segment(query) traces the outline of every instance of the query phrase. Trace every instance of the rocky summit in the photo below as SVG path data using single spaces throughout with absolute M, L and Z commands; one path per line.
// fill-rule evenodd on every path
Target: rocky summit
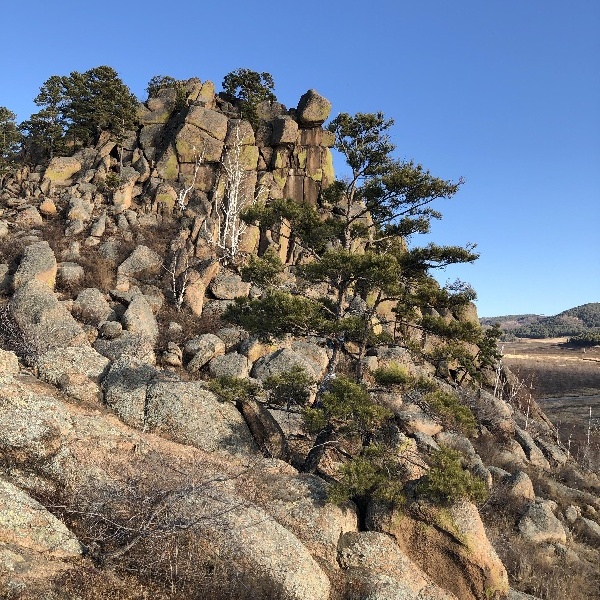
M 137 126 L 120 136 L 100 130 L 92 144 L 74 143 L 66 153 L 33 164 L 24 161 L 4 176 L 0 196 L 0 597 L 8 599 L 276 598 L 283 600 L 471 600 L 599 597 L 600 483 L 590 464 L 576 462 L 555 428 L 495 352 L 464 289 L 457 297 L 435 283 L 426 270 L 439 255 L 411 252 L 405 241 L 416 231 L 385 198 L 395 183 L 372 165 L 360 167 L 365 152 L 387 153 L 385 138 L 362 135 L 386 128 L 376 115 L 340 118 L 326 128 L 332 105 L 315 90 L 308 90 L 291 110 L 273 100 L 258 101 L 248 119 L 241 100 L 216 92 L 213 82 L 194 79 L 158 88 L 137 110 Z M 430 182 L 414 164 L 396 165 L 406 204 Z M 355 182 L 336 181 L 331 148 L 345 151 Z M 455 251 L 453 262 L 472 259 Z

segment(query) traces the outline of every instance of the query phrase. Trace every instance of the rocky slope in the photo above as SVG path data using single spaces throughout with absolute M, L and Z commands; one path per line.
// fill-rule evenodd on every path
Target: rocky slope
M 290 338 L 269 346 L 219 319 L 234 297 L 262 294 L 223 259 L 233 249 L 220 239 L 223 199 L 231 182 L 228 168 L 240 174 L 239 205 L 251 203 L 257 193 L 266 200 L 288 197 L 315 205 L 322 188 L 333 181 L 330 134 L 320 127 L 329 116 L 330 103 L 310 90 L 290 112 L 278 104 L 262 105 L 257 131 L 239 117 L 236 107 L 215 96 L 213 84 L 193 79 L 187 85 L 189 107 L 178 110 L 173 90 L 164 90 L 140 108 L 141 129 L 130 133 L 123 152 L 109 139 L 36 168 L 22 167 L 0 192 L 0 598 L 277 598 L 294 600 L 457 599 L 529 598 L 517 588 L 557 598 L 543 573 L 557 573 L 589 599 L 596 592 L 600 534 L 599 480 L 582 471 L 556 442 L 552 426 L 536 407 L 522 407 L 509 372 L 502 373 L 502 391 L 460 387 L 401 347 L 383 347 L 364 359 L 368 371 L 398 363 L 439 390 L 452 390 L 476 417 L 476 430 L 468 438 L 430 409 L 421 394 L 370 384 L 373 398 L 393 411 L 410 485 L 427 472 L 429 455 L 441 445 L 460 451 L 465 468 L 485 480 L 491 498 L 480 507 L 464 499 L 444 507 L 413 493 L 399 509 L 374 500 L 366 506 L 332 504 L 326 498 L 340 458 L 328 455 L 317 475 L 301 473 L 296 457 L 312 443 L 298 415 L 216 396 L 209 382 L 222 375 L 251 379 L 259 387 L 270 376 L 288 372 L 297 364 L 318 378 L 327 367 L 329 348 L 318 338 Z M 290 280 L 299 252 L 282 225 L 272 229 L 246 228 L 237 239 L 239 257 L 274 249 L 287 266 Z M 123 160 L 120 180 L 113 178 Z

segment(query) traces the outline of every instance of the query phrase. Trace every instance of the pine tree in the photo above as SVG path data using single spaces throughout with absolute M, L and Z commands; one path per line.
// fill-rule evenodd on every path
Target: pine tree
M 0 186 L 2 185 L 7 174 L 11 172 L 20 147 L 20 143 L 22 137 L 16 124 L 16 115 L 6 107 L 0 107 Z
M 343 153 L 352 172 L 351 179 L 336 182 L 324 193 L 321 209 L 289 200 L 276 200 L 267 205 L 251 207 L 242 217 L 264 228 L 274 228 L 285 219 L 291 227 L 291 238 L 302 248 L 304 260 L 294 268 L 299 287 L 291 292 L 273 285 L 258 299 L 238 299 L 225 316 L 263 339 L 293 335 L 317 335 L 327 340 L 331 355 L 325 376 L 319 383 L 314 409 L 321 410 L 342 354 L 348 355 L 356 364 L 356 381 L 361 381 L 362 360 L 368 348 L 390 342 L 390 334 L 376 329 L 378 307 L 384 302 L 395 302 L 394 333 L 407 338 L 409 325 L 440 336 L 445 333 L 439 320 L 427 317 L 428 309 L 459 309 L 474 299 L 474 291 L 463 283 L 441 289 L 429 274 L 432 270 L 452 264 L 475 261 L 474 246 L 429 246 L 408 248 L 406 242 L 412 235 L 429 232 L 430 220 L 442 216 L 429 206 L 436 200 L 453 197 L 461 184 L 442 180 L 412 162 L 399 162 L 390 157 L 394 147 L 386 134 L 392 123 L 379 114 L 341 115 L 331 123 L 330 130 L 336 135 L 336 149 Z M 330 419 L 325 419 L 304 467 L 313 472 L 336 430 Z M 448 335 L 475 342 L 478 338 L 479 327 L 460 322 Z M 330 291 L 326 296 L 318 298 L 303 293 L 303 287 L 324 286 Z

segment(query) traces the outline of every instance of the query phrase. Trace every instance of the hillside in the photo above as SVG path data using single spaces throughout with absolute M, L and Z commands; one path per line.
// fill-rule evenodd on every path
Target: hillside
M 495 332 L 480 328 L 470 287 L 460 284 L 441 289 L 430 273 L 433 268 L 477 259 L 472 247 L 416 245 L 411 237 L 428 229 L 432 200 L 451 198 L 462 184 L 439 180 L 418 164 L 393 160 L 388 121 L 380 114 L 339 115 L 325 128 L 332 105 L 315 90 L 308 90 L 290 110 L 269 96 L 248 105 L 244 95 L 216 93 L 212 81 L 159 79 L 127 132 L 117 130 L 67 127 L 60 155 L 12 163 L 0 187 L 0 597 L 9 600 L 168 600 L 388 600 L 581 600 L 599 597 L 600 488 L 595 444 L 579 462 L 522 384 L 499 359 Z M 330 148 L 341 151 L 355 176 L 351 181 L 335 179 Z
M 515 315 L 480 318 L 481 325 L 491 325 L 499 323 L 503 331 L 524 338 L 553 338 L 578 335 L 593 332 L 600 332 L 600 303 L 588 303 L 562 312 L 554 316 L 528 315 Z

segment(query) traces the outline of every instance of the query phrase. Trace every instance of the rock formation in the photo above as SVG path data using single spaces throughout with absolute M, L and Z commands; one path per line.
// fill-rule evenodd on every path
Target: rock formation
M 284 275 L 293 281 L 295 264 L 304 258 L 283 224 L 260 229 L 235 222 L 236 234 L 227 239 L 222 228 L 234 196 L 236 209 L 286 197 L 317 206 L 323 189 L 334 181 L 331 133 L 322 127 L 332 106 L 312 89 L 290 110 L 277 103 L 260 104 L 257 128 L 241 119 L 237 107 L 215 94 L 212 82 L 186 81 L 187 105 L 181 109 L 173 89 L 164 89 L 139 107 L 140 128 L 126 137 L 119 169 L 116 142 L 103 135 L 95 146 L 35 167 L 22 166 L 0 191 L 0 598 L 86 598 L 90 588 L 123 590 L 123 597 L 260 597 L 287 600 L 448 599 L 473 600 L 532 597 L 512 589 L 517 546 L 529 553 L 530 564 L 591 574 L 599 562 L 600 484 L 596 475 L 582 470 L 558 442 L 546 419 L 524 416 L 515 397 L 464 386 L 395 345 L 379 347 L 363 359 L 369 391 L 393 416 L 398 450 L 404 457 L 406 504 L 394 507 L 382 501 L 331 503 L 327 497 L 343 457 L 330 453 L 317 474 L 302 473 L 298 458 L 312 443 L 298 411 L 263 401 L 266 383 L 299 367 L 315 381 L 324 378 L 332 349 L 321 339 L 309 336 L 266 343 L 219 319 L 236 297 L 259 297 L 264 290 L 240 277 L 235 259 L 273 249 L 288 267 Z M 490 499 L 481 507 L 463 499 L 441 506 L 419 494 L 419 483 L 429 472 L 429 457 L 442 446 L 457 452 L 464 468 L 488 486 Z M 376 385 L 371 373 L 398 364 L 437 390 L 454 392 L 475 417 L 475 429 L 466 436 L 434 412 L 423 393 Z M 220 395 L 210 383 L 219 377 L 240 379 L 252 386 L 253 394 Z M 476 318 L 447 314 L 447 321 Z

